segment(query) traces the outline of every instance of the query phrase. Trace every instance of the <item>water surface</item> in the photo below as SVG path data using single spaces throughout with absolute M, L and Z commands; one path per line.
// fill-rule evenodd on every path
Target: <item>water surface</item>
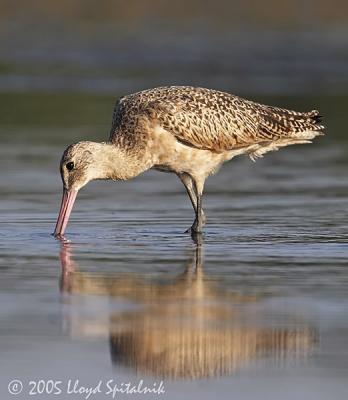
M 348 346 L 348 269 L 348 211 L 347 144 L 342 135 L 340 118 L 329 111 L 328 119 L 332 126 L 329 138 L 320 138 L 312 146 L 294 146 L 269 155 L 254 164 L 244 156 L 234 160 L 207 182 L 204 204 L 208 222 L 203 240 L 194 242 L 184 231 L 192 223 L 193 213 L 183 187 L 176 177 L 158 172 L 148 172 L 128 183 L 93 182 L 79 194 L 67 232 L 70 243 L 62 243 L 51 237 L 60 202 L 61 184 L 58 169 L 59 158 L 66 144 L 79 139 L 106 136 L 107 126 L 96 120 L 93 126 L 79 124 L 76 115 L 65 115 L 56 124 L 47 113 L 43 120 L 33 114 L 19 117 L 18 123 L 1 126 L 0 169 L 1 218 L 0 241 L 0 300 L 1 398 L 13 398 L 7 392 L 7 384 L 14 378 L 23 380 L 24 390 L 17 398 L 28 398 L 28 381 L 33 380 L 61 380 L 64 392 L 57 398 L 85 398 L 81 395 L 65 393 L 68 379 L 78 380 L 83 386 L 96 386 L 99 381 L 131 382 L 137 384 L 141 378 L 150 386 L 163 380 L 166 394 L 146 397 L 178 398 L 293 399 L 343 399 L 347 398 Z M 327 110 L 340 108 L 326 99 Z M 112 398 L 103 392 L 91 398 Z M 298 100 L 282 98 L 278 101 L 291 103 Z

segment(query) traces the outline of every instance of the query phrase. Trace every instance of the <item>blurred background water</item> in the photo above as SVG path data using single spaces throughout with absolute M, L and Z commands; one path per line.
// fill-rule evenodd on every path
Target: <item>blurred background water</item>
M 341 1 L 267 2 L 207 1 L 59 1 L 0 1 L 0 8 L 0 299 L 0 398 L 12 398 L 6 388 L 11 379 L 22 379 L 25 389 L 16 398 L 28 398 L 28 381 L 43 379 L 61 380 L 63 392 L 57 398 L 85 398 L 65 393 L 68 379 L 79 379 L 82 386 L 95 386 L 99 380 L 136 383 L 143 378 L 150 386 L 163 379 L 167 398 L 299 399 L 347 399 L 348 345 L 347 201 L 348 197 L 346 120 L 348 77 L 348 5 Z M 309 146 L 296 146 L 273 153 L 254 163 L 244 157 L 236 158 L 208 181 L 204 200 L 208 223 L 202 243 L 196 243 L 184 232 L 194 217 L 184 190 L 177 177 L 150 171 L 130 182 L 93 182 L 80 193 L 66 234 L 72 243 L 63 245 L 51 237 L 61 197 L 61 184 L 58 169 L 61 153 L 69 143 L 83 139 L 106 140 L 110 126 L 112 109 L 117 98 L 133 91 L 165 84 L 187 84 L 221 89 L 262 102 L 299 110 L 320 109 L 328 133 Z M 92 398 L 108 398 L 104 391 Z M 38 397 L 51 398 L 47 393 Z

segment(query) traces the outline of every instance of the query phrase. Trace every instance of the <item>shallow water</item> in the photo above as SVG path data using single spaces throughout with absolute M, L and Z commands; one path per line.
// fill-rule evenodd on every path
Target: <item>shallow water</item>
M 30 380 L 60 381 L 61 394 L 57 398 L 85 398 L 86 394 L 67 393 L 77 378 L 79 387 L 96 387 L 101 380 L 100 392 L 89 398 L 111 398 L 106 386 L 108 379 L 119 384 L 129 382 L 135 385 L 142 379 L 149 388 L 163 381 L 165 394 L 145 397 L 185 398 L 286 399 L 346 399 L 348 363 L 348 269 L 348 210 L 347 144 L 336 131 L 310 146 L 294 146 L 269 155 L 254 164 L 244 156 L 234 160 L 208 181 L 204 201 L 208 222 L 203 240 L 196 243 L 183 231 L 190 225 L 193 213 L 183 188 L 176 177 L 158 172 L 149 172 L 128 183 L 93 182 L 79 194 L 67 232 L 68 244 L 51 238 L 60 202 L 61 185 L 57 170 L 60 155 L 66 144 L 83 135 L 84 127 L 39 127 L 46 135 L 27 141 L 39 133 L 28 134 L 21 128 L 12 126 L 11 131 L 1 128 L 0 167 L 1 220 L 0 239 L 0 300 L 1 398 L 14 398 L 7 393 L 7 385 L 13 378 L 23 381 L 23 392 L 16 398 L 29 398 Z M 54 395 L 42 394 L 38 398 L 50 398 Z

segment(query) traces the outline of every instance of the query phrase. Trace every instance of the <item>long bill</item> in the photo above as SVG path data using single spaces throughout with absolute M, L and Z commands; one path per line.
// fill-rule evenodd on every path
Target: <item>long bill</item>
M 63 189 L 63 194 L 59 213 L 54 233 L 54 236 L 63 236 L 65 232 L 71 212 L 78 192 L 77 190 L 71 190 L 69 191 L 65 189 Z

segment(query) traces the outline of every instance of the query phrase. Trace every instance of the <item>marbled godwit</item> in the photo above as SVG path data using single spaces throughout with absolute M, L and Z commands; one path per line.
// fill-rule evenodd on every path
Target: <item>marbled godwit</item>
M 324 126 L 320 124 L 320 113 L 315 110 L 304 113 L 260 104 L 220 91 L 183 86 L 172 86 L 146 90 L 123 97 L 117 103 L 113 113 L 112 126 L 108 142 L 100 143 L 85 141 L 70 145 L 63 154 L 60 165 L 60 169 L 63 183 L 63 197 L 54 235 L 58 236 L 63 235 L 78 191 L 90 181 L 95 179 L 128 180 L 151 168 L 176 174 L 184 184 L 195 212 L 195 219 L 191 228 L 192 232 L 201 232 L 206 219 L 202 209 L 202 196 L 204 184 L 207 177 L 217 171 L 222 164 L 238 155 L 247 153 L 253 161 L 265 153 L 288 145 L 310 143 L 313 138 L 322 133 Z

